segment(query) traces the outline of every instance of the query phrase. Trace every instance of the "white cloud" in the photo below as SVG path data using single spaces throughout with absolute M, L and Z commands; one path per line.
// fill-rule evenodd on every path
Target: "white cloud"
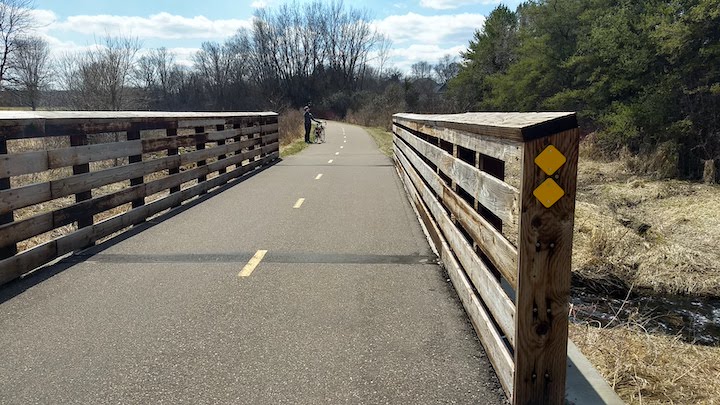
M 268 7 L 268 6 L 267 2 L 263 1 L 255 1 L 251 3 L 250 7 L 254 8 L 255 9 L 260 9 Z
M 396 44 L 412 43 L 439 44 L 446 42 L 461 42 L 468 43 L 472 38 L 475 31 L 482 28 L 486 18 L 480 14 L 472 14 L 468 13 L 453 15 L 423 16 L 412 12 L 405 15 L 390 16 L 382 20 L 376 21 L 374 24 L 379 31 L 388 36 Z
M 86 35 L 103 35 L 107 33 L 114 35 L 118 33 L 142 39 L 163 39 L 167 40 L 184 39 L 215 39 L 224 38 L 232 35 L 240 28 L 247 28 L 251 26 L 251 20 L 228 19 L 224 20 L 211 20 L 203 16 L 197 16 L 190 18 L 162 12 L 149 17 L 102 15 L 80 15 L 68 17 L 65 21 L 56 22 L 48 27 L 53 30 L 59 30 L 73 32 Z
M 473 5 L 481 5 L 498 4 L 502 2 L 499 0 L 421 0 L 420 3 L 422 7 L 439 10 L 456 9 L 464 6 Z

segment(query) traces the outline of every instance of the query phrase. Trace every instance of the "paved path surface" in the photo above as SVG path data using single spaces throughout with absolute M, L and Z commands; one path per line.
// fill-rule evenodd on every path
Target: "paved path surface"
M 325 144 L 314 146 L 251 178 L 143 230 L 74 261 L 0 289 L 0 404 L 116 404 L 320 404 L 365 403 L 370 404 L 503 403 L 503 397 L 498 383 L 455 294 L 435 260 L 389 159 L 380 153 L 371 138 L 361 128 L 330 123 Z M 237 276 L 259 249 L 268 251 L 248 278 Z

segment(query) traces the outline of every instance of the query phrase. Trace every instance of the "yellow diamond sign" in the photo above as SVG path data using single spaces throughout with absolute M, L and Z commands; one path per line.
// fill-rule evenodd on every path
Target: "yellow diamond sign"
M 550 208 L 552 206 L 565 194 L 563 189 L 552 179 L 548 179 L 539 186 L 539 187 L 535 189 L 533 193 L 536 197 L 546 208 Z
M 535 162 L 547 175 L 551 175 L 555 173 L 566 161 L 566 157 L 556 148 L 552 145 L 550 145 L 541 153 L 536 157 Z

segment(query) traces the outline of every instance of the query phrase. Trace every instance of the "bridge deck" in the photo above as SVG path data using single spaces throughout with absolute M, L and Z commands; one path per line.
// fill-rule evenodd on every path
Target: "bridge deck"
M 502 391 L 455 293 L 432 254 L 389 158 L 382 156 L 363 129 L 332 123 L 328 128 L 328 144 L 317 145 L 221 193 L 147 225 L 122 240 L 100 246 L 44 272 L 0 288 L 0 404 L 47 403 L 290 403 L 294 404 L 341 403 L 503 403 Z M 259 249 L 268 252 L 248 278 L 237 275 Z M 301 197 L 305 199 L 300 208 L 293 208 Z

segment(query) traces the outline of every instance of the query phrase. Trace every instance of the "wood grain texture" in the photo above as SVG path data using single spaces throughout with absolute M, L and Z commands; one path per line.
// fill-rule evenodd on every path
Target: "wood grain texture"
M 4 136 L 8 139 L 18 139 L 34 137 L 57 136 L 73 133 L 96 134 L 96 133 L 123 132 L 131 130 L 144 130 L 190 128 L 201 126 L 211 126 L 225 124 L 244 124 L 250 120 L 265 119 L 272 123 L 277 123 L 277 113 L 271 112 L 228 112 L 224 113 L 164 112 L 118 111 L 0 111 L 0 136 Z
M 88 200 L 92 198 L 92 192 L 91 188 L 80 188 L 72 191 L 65 195 L 74 194 L 76 202 Z M 72 166 L 73 176 L 75 178 L 83 176 L 90 176 L 90 171 L 89 162 Z M 84 134 L 75 134 L 70 136 L 70 144 L 74 147 L 88 145 L 89 141 L 88 136 Z M 91 226 L 93 223 L 93 215 L 86 215 L 78 217 L 77 224 L 79 228 L 83 228 Z M 51 182 L 51 192 L 52 190 L 52 186 L 53 182 Z
M 434 197 L 433 193 L 423 182 L 420 176 L 402 153 L 398 157 L 409 178 L 443 234 L 445 240 L 459 260 L 468 277 L 476 288 L 481 298 L 492 314 L 494 318 L 512 345 L 514 341 L 514 316 L 515 310 L 513 302 L 507 296 L 500 285 L 494 278 L 490 271 L 473 250 L 447 214 L 441 204 Z
M 58 257 L 93 243 L 102 238 L 143 221 L 148 217 L 177 206 L 183 201 L 187 200 L 244 175 L 260 167 L 268 165 L 279 159 L 279 153 L 273 152 L 261 159 L 235 169 L 213 179 L 196 185 L 163 198 L 84 228 L 8 258 L 0 261 L 0 285 L 19 277 L 45 264 Z M 147 183 L 137 187 L 146 187 L 153 183 Z M 261 150 L 247 152 L 250 153 L 261 153 Z M 91 203 L 89 200 L 82 203 Z
M 439 176 L 428 166 L 404 143 L 396 137 L 395 148 L 406 157 L 430 187 L 441 199 L 445 206 L 458 220 L 473 238 L 476 243 L 511 285 L 515 288 L 517 281 L 517 250 L 504 235 L 499 232 L 464 201 L 448 188 Z
M 232 165 L 240 165 L 243 161 L 261 156 L 262 150 L 254 150 L 226 158 L 205 166 L 165 177 L 151 182 L 138 184 L 114 193 L 84 201 L 50 212 L 0 226 L 0 247 L 7 246 L 30 238 L 74 222 L 84 216 L 97 214 L 177 186 L 194 179 L 201 175 L 224 169 Z M 268 152 L 272 152 L 273 145 L 268 145 Z
M 401 152 L 412 164 L 425 181 L 450 211 L 470 234 L 483 252 L 514 288 L 517 284 L 517 250 L 503 234 L 499 232 L 464 200 L 460 198 L 447 187 L 441 178 L 400 139 L 396 138 L 395 144 L 396 152 Z
M 579 130 L 574 129 L 526 144 L 523 160 L 524 181 L 522 187 L 522 212 L 520 224 L 518 285 L 516 303 L 516 343 L 515 358 L 516 370 L 514 382 L 513 403 L 518 404 L 538 403 L 547 404 L 564 404 L 568 329 L 568 300 L 569 296 L 577 169 Z M 548 177 L 534 162 L 535 157 L 549 145 L 554 145 L 568 160 L 553 177 L 566 194 L 551 208 L 545 208 L 532 193 Z
M 74 194 L 83 192 L 114 183 L 142 176 L 146 176 L 159 171 L 168 169 L 172 170 L 188 164 L 220 155 L 237 151 L 260 143 L 259 139 L 250 140 L 178 155 L 171 155 L 167 157 L 139 163 L 130 164 L 78 175 L 43 183 L 4 190 L 0 190 L 0 215 L 21 208 Z
M 486 208 L 501 219 L 504 223 L 511 227 L 517 227 L 519 215 L 519 191 L 513 187 L 496 178 L 491 176 L 460 160 L 455 158 L 441 149 L 424 141 L 407 131 L 398 127 L 395 134 L 435 165 Z
M 438 126 L 430 125 L 426 123 L 414 121 L 395 116 L 394 121 L 395 124 L 413 131 L 419 132 L 483 154 L 507 162 L 515 162 L 519 163 L 522 157 L 522 142 L 482 135 L 454 129 Z
M 443 115 L 397 114 L 393 116 L 393 120 L 402 120 L 415 122 L 430 126 L 447 128 L 480 135 L 523 142 L 543 137 L 544 135 L 577 128 L 576 114 L 571 112 L 512 113 L 495 113 L 474 112 L 470 113 Z
M 430 234 L 437 239 L 438 252 L 474 328 L 480 339 L 505 391 L 509 394 L 512 390 L 512 378 L 514 371 L 514 367 L 511 355 L 502 342 L 502 338 L 493 325 L 489 316 L 475 294 L 469 280 L 461 269 L 450 248 L 435 224 L 432 220 L 428 220 L 427 225 Z M 399 164 L 399 169 L 403 183 L 410 194 L 410 199 L 415 203 L 416 207 L 422 218 L 430 219 L 431 215 L 418 193 L 403 166 Z
M 17 253 L 17 246 L 14 244 L 8 243 L 0 244 L 0 259 L 11 257 Z M 14 222 L 14 213 L 10 208 L 3 207 L 0 213 L 0 226 Z M 9 176 L 0 175 L 0 190 L 7 190 L 11 189 L 11 184 Z M 0 159 L 6 156 L 8 151 L 7 146 L 7 142 L 4 137 L 0 137 Z

